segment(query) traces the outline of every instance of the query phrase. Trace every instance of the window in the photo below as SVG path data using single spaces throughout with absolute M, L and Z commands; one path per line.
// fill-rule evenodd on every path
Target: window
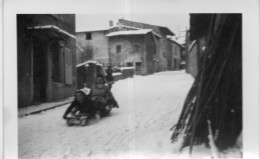
M 73 79 L 72 81 L 73 76 L 72 69 L 73 64 L 72 63 L 72 55 L 70 49 L 63 47 L 60 46 L 56 44 L 57 45 L 53 45 L 52 50 L 52 76 L 53 82 L 63 83 L 68 84 L 73 84 Z
M 54 82 L 58 82 L 62 83 L 64 79 L 63 77 L 64 75 L 64 62 L 63 57 L 64 59 L 63 52 L 63 48 L 58 45 L 59 44 L 54 44 L 52 48 L 52 78 Z
M 91 40 L 92 38 L 92 34 L 90 33 L 86 33 L 86 40 Z
M 121 53 L 121 45 L 116 45 L 116 53 Z
M 136 71 L 141 71 L 142 69 L 142 62 L 136 62 Z
M 72 57 L 71 50 L 67 48 L 64 48 L 64 55 L 65 59 L 64 57 L 65 69 L 65 84 L 69 84 L 67 85 L 71 84 L 69 85 L 73 84 L 73 80 L 72 79 L 73 75 L 72 70 L 73 70 L 72 67 L 73 63 L 72 65 Z
M 127 67 L 133 67 L 133 63 L 131 62 L 127 62 Z
M 137 44 L 132 45 L 134 46 L 134 51 L 135 53 L 139 53 L 140 51 L 140 46 L 141 45 Z

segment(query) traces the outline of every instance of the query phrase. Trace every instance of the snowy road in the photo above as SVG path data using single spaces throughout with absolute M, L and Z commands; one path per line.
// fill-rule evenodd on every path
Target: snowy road
M 63 114 L 68 105 L 51 110 L 42 113 L 21 118 L 19 118 L 19 156 L 21 159 L 40 158 L 61 158 L 65 159 L 70 158 L 123 158 L 128 159 L 136 157 L 145 158 L 170 158 L 178 151 L 171 142 L 170 139 L 172 132 L 169 130 L 174 123 L 176 123 L 184 101 L 193 81 L 192 77 L 182 71 L 169 71 L 146 76 L 137 76 L 116 82 L 113 87 L 112 91 L 121 108 L 112 110 L 112 115 L 101 120 L 97 123 L 84 127 L 68 127 L 62 117 Z

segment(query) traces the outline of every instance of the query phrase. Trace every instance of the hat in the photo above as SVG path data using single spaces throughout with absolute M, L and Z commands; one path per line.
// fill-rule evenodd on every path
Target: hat
M 81 92 L 85 94 L 85 95 L 89 95 L 91 91 L 92 90 L 86 87 L 83 88 L 76 91 L 79 92 Z

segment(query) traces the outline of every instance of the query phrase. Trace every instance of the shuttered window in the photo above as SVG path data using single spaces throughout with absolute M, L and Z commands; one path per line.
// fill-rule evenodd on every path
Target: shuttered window
M 121 53 L 121 45 L 116 45 L 116 53 Z
M 90 33 L 86 33 L 86 40 L 91 40 L 92 38 L 92 34 Z
M 72 65 L 72 57 L 71 50 L 67 48 L 64 48 L 64 55 L 65 59 L 64 57 L 65 65 L 65 84 L 73 84 L 73 77 L 72 79 L 73 75 L 72 70 L 73 70 Z
M 64 59 L 63 50 L 62 48 L 57 46 L 58 45 L 54 45 L 52 51 L 53 52 L 52 57 L 52 78 L 54 82 L 56 82 L 63 83 L 64 81 Z

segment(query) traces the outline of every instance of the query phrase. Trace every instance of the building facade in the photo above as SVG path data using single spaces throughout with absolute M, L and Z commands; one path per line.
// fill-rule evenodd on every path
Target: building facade
M 73 95 L 76 88 L 76 54 L 75 19 L 75 15 L 71 14 L 17 14 L 17 44 L 18 48 L 17 53 L 18 61 L 18 106 L 23 107 L 44 102 L 49 102 L 63 99 Z
M 172 61 L 171 70 L 177 70 L 181 69 L 181 63 L 183 59 L 182 58 L 182 53 L 185 48 L 181 44 L 174 40 L 171 40 L 172 44 L 172 58 L 171 63 Z
M 155 44 L 154 35 L 151 30 L 131 30 L 127 31 L 122 31 L 112 32 L 106 36 L 109 38 L 109 49 L 110 63 L 113 65 L 118 65 L 122 66 L 135 67 L 136 74 L 143 75 L 150 74 L 155 72 L 154 63 L 154 58 L 156 55 L 156 51 Z
M 88 60 L 95 60 L 101 63 L 105 66 L 111 65 L 116 66 L 116 65 L 123 66 L 135 67 L 136 73 L 139 74 L 150 74 L 156 72 L 174 69 L 174 62 L 173 49 L 173 42 L 169 40 L 169 36 L 176 35 L 166 27 L 153 25 L 137 22 L 121 19 L 119 19 L 117 25 L 113 26 L 113 23 L 109 23 L 109 27 L 101 29 L 88 29 L 77 32 L 77 60 L 79 64 Z M 86 54 L 88 57 L 86 58 Z
M 165 71 L 170 69 L 169 67 L 171 63 L 169 60 L 168 60 L 172 53 L 172 51 L 171 42 L 167 39 L 175 35 L 171 30 L 166 27 L 162 26 L 153 25 L 139 22 L 131 21 L 123 19 L 119 19 L 118 22 L 119 26 L 124 27 L 128 26 L 127 27 L 135 29 L 152 29 L 153 33 L 158 36 L 155 37 L 156 56 L 154 58 L 154 67 L 156 71 L 155 72 L 161 71 Z
M 108 47 L 108 39 L 106 36 L 106 35 L 108 31 L 108 27 L 107 29 L 93 30 L 88 30 L 80 31 L 76 33 L 77 41 L 77 47 L 78 45 L 77 54 L 78 60 L 77 62 L 78 64 L 84 62 L 88 60 L 95 60 L 105 65 L 109 62 Z

